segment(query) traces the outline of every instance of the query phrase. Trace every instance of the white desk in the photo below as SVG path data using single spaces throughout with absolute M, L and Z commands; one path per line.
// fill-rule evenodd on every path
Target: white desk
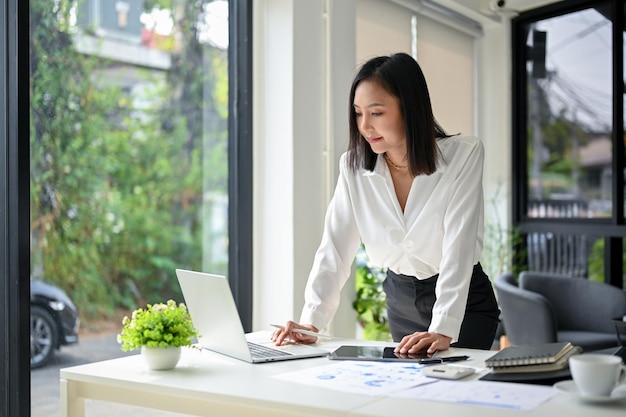
M 564 415 L 571 417 L 624 417 L 626 413 L 626 401 L 601 405 L 583 404 L 561 393 L 529 412 L 402 398 L 349 393 L 285 381 L 271 376 L 330 363 L 326 358 L 307 359 L 254 365 L 207 351 L 183 349 L 182 359 L 173 371 L 149 371 L 139 355 L 61 369 L 61 417 L 84 417 L 84 399 L 91 399 L 198 416 L 243 416 L 247 417 L 316 416 L 330 417 L 335 416 L 375 417 L 404 415 L 408 411 L 415 412 L 419 410 L 419 415 L 482 417 L 532 416 L 549 417 Z M 469 354 L 471 358 L 467 365 L 484 366 L 483 360 L 494 353 L 489 351 L 452 349 L 444 355 Z M 321 344 L 330 351 L 342 344 L 356 344 L 356 340 L 335 340 Z M 377 342 L 357 342 L 362 344 Z

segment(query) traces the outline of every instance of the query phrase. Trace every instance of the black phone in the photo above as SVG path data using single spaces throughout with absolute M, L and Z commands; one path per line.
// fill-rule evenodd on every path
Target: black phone
M 427 359 L 431 356 L 425 351 L 412 354 L 403 354 L 394 352 L 395 347 L 371 346 L 343 345 L 329 354 L 329 359 L 338 360 L 354 360 L 377 361 L 390 361 L 415 362 L 423 359 Z

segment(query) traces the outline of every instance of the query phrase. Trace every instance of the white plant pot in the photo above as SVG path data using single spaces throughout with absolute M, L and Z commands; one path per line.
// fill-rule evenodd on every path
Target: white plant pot
M 173 369 L 177 364 L 181 355 L 181 347 L 169 347 L 165 348 L 161 347 L 152 347 L 142 346 L 141 350 L 141 354 L 148 368 L 152 370 L 166 370 Z

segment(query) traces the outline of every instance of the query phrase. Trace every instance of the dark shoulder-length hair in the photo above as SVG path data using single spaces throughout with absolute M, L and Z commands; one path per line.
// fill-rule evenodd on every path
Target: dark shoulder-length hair
M 351 87 L 349 101 L 349 125 L 350 137 L 348 151 L 348 163 L 355 172 L 360 168 L 373 171 L 377 160 L 377 154 L 372 151 L 370 146 L 360 133 L 358 128 L 354 106 L 355 90 L 363 80 L 370 80 L 376 82 L 389 93 L 399 99 L 402 116 L 404 121 L 407 149 L 407 160 L 410 173 L 414 176 L 424 174 L 429 175 L 436 171 L 439 154 L 436 139 L 448 136 L 444 130 L 436 121 L 433 114 L 432 107 L 426 80 L 418 63 L 409 55 L 405 53 L 397 53 L 389 56 L 381 56 L 373 58 L 363 64 L 354 79 Z

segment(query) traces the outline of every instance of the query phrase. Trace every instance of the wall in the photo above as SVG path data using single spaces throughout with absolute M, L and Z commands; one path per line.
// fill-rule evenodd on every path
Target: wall
M 476 135 L 474 119 L 476 114 L 475 103 L 475 37 L 461 32 L 423 16 L 418 16 L 416 20 L 416 58 L 421 66 L 429 86 L 434 115 L 445 130 L 450 134 L 461 133 L 468 135 Z
M 388 54 L 402 51 L 410 54 L 412 45 L 411 20 L 411 14 L 406 7 L 384 0 L 357 0 L 356 7 L 356 66 L 375 56 Z
M 354 0 L 259 0 L 254 2 L 254 195 L 254 287 L 253 326 L 255 330 L 266 329 L 269 323 L 299 318 L 305 285 L 315 252 L 321 237 L 325 210 L 335 186 L 339 156 L 344 151 L 347 138 L 347 98 L 355 61 Z M 334 324 L 339 333 L 351 336 L 355 321 L 350 305 L 353 294 L 347 293 L 342 305 L 342 310 Z
M 478 53 L 477 82 L 478 86 L 477 103 L 478 110 L 477 114 L 478 134 L 485 144 L 485 158 L 483 179 L 485 198 L 485 227 L 497 227 L 510 230 L 511 218 L 512 169 L 511 164 L 512 144 L 511 110 L 512 90 L 511 71 L 510 22 L 506 20 L 501 24 L 485 25 L 484 35 L 478 45 Z M 484 265 L 486 271 L 493 280 L 500 271 L 494 270 L 494 265 Z M 490 238 L 487 231 L 486 239 Z M 485 242 L 487 247 L 490 242 Z

